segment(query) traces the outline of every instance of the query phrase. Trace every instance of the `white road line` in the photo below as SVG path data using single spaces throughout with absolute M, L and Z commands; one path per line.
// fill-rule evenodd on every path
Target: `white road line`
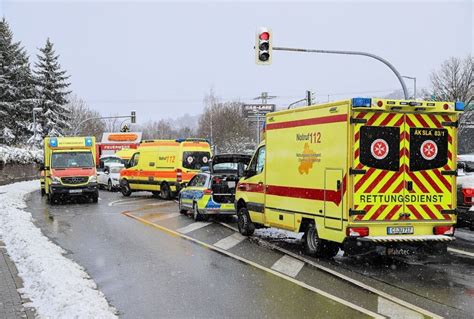
M 191 232 L 204 227 L 205 227 L 212 223 L 210 222 L 196 222 L 187 226 L 177 229 L 177 232 L 184 234 Z
M 419 313 L 406 308 L 384 298 L 378 296 L 377 312 L 390 318 L 418 319 L 422 319 L 425 317 Z
M 220 240 L 213 245 L 222 249 L 227 250 L 235 246 L 247 238 L 239 233 L 235 233 L 233 234 Z
M 118 206 L 130 204 L 146 202 L 147 201 L 156 201 L 156 199 L 150 198 L 144 198 L 140 199 L 133 200 L 129 199 L 123 199 L 114 201 L 109 203 L 108 206 Z M 165 203 L 167 203 L 166 201 Z
M 474 257 L 474 253 L 466 251 L 453 248 L 448 247 L 448 251 L 459 254 L 465 255 L 470 257 Z
M 301 261 L 291 257 L 287 255 L 284 255 L 272 265 L 271 269 L 278 271 L 288 276 L 293 277 L 293 278 L 297 276 L 300 271 L 303 267 L 305 263 Z
M 234 254 L 215 246 L 210 245 L 197 239 L 191 237 L 177 232 L 157 224 L 148 221 L 129 213 L 125 213 L 123 214 L 156 228 L 173 235 L 179 236 L 182 238 L 218 252 L 245 263 L 259 269 L 291 282 L 299 286 L 307 289 L 341 304 L 374 318 L 386 318 L 386 317 L 369 310 L 343 299 L 300 281 L 254 262 Z
M 427 310 L 412 304 L 401 299 L 384 292 L 352 278 L 327 267 L 323 266 L 319 264 L 292 252 L 286 249 L 282 248 L 277 245 L 261 239 L 257 237 L 251 237 L 256 239 L 259 242 L 264 243 L 268 247 L 286 254 L 290 256 L 302 261 L 314 267 L 330 274 L 334 276 L 347 281 L 357 286 L 398 304 L 402 306 L 410 309 L 425 315 L 429 317 L 439 319 L 444 318 L 436 314 Z M 218 222 L 223 226 L 238 232 L 238 229 L 232 226 L 222 222 Z

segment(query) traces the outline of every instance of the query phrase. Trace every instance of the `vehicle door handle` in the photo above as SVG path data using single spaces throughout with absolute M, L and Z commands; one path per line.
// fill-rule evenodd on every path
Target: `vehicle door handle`
M 339 189 L 340 191 L 341 185 L 341 181 L 339 180 L 337 180 L 336 186 L 338 191 Z
M 412 191 L 413 189 L 413 182 L 411 181 L 407 181 L 406 188 L 408 191 Z

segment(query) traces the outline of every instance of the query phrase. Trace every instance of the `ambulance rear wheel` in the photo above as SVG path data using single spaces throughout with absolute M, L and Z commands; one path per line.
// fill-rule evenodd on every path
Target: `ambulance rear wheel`
M 245 236 L 250 236 L 254 233 L 255 229 L 255 225 L 252 222 L 249 215 L 248 211 L 246 207 L 242 207 L 238 210 L 237 214 L 238 220 L 238 228 L 240 233 Z
M 303 240 L 305 252 L 306 254 L 318 257 L 322 257 L 331 258 L 335 256 L 339 251 L 339 247 L 334 243 L 323 240 L 319 238 L 315 224 L 311 222 L 307 228 L 304 235 Z
M 132 194 L 132 192 L 129 185 L 127 181 L 122 181 L 121 184 L 121 192 L 123 196 L 128 197 Z
M 160 194 L 161 198 L 167 200 L 171 199 L 171 191 L 169 185 L 167 183 L 163 183 L 160 187 Z

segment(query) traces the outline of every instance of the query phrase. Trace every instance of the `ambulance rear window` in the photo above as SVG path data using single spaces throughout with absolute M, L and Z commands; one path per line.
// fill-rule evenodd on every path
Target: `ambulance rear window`
M 360 128 L 360 162 L 366 166 L 374 168 L 395 171 L 399 171 L 400 161 L 399 153 L 400 149 L 400 127 L 386 127 L 364 126 Z
M 210 152 L 183 152 L 183 167 L 189 169 L 193 169 L 197 170 L 201 169 L 201 167 L 210 165 L 209 164 L 210 156 Z
M 416 171 L 433 169 L 442 167 L 447 164 L 448 140 L 448 133 L 446 129 L 422 128 L 410 128 L 410 171 Z

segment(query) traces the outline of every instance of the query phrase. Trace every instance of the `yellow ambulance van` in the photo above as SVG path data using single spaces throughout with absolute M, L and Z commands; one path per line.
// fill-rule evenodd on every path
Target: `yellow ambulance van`
M 267 114 L 265 139 L 257 149 L 245 174 L 238 184 L 235 204 L 238 211 L 238 228 L 243 235 L 251 235 L 256 227 L 273 227 L 303 233 L 306 253 L 321 256 L 334 256 L 340 247 L 349 253 L 363 253 L 371 251 L 392 255 L 407 255 L 427 250 L 437 252 L 446 250 L 447 243 L 453 240 L 456 217 L 456 166 L 458 117 L 465 105 L 461 102 L 442 102 L 390 100 L 371 98 L 354 98 L 354 99 L 281 111 Z
M 42 182 L 41 180 L 42 193 L 48 196 L 48 201 L 52 204 L 56 204 L 66 198 L 79 196 L 89 198 L 92 202 L 97 203 L 98 199 L 97 172 L 96 173 L 95 154 L 96 150 L 95 137 L 46 137 L 44 140 L 44 161 L 41 170 Z
M 175 197 L 183 186 L 188 183 L 191 178 L 199 172 L 202 167 L 209 165 L 209 161 L 211 157 L 211 150 L 209 142 L 205 139 L 187 138 L 188 139 L 164 140 L 146 140 L 141 143 L 127 165 L 126 169 L 122 170 L 120 179 L 121 191 L 124 196 L 129 196 L 136 191 L 151 191 L 154 195 L 158 195 L 164 199 L 170 199 Z

